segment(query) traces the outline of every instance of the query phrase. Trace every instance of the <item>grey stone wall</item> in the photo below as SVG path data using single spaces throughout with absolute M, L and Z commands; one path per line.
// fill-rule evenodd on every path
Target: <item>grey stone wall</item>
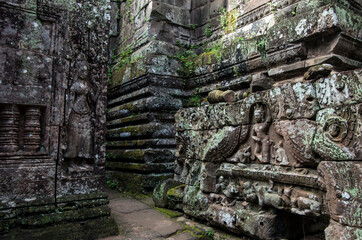
M 0 238 L 22 239 L 26 238 L 47 239 L 66 239 L 83 238 L 91 239 L 116 233 L 117 229 L 109 217 L 110 212 L 107 206 L 107 197 L 103 190 L 105 170 L 105 121 L 108 44 L 108 25 L 110 18 L 110 1 L 41 1 L 23 0 L 21 1 L 0 1 L 1 18 L 0 23 L 0 66 L 1 70 L 0 83 Z
M 175 138 L 174 115 L 178 109 L 182 107 L 182 99 L 189 95 L 183 91 L 184 79 L 178 75 L 178 71 L 181 67 L 180 62 L 174 56 L 178 54 L 179 48 L 175 42 L 189 42 L 190 1 L 123 1 L 113 3 L 113 14 L 112 19 L 116 19 L 111 27 L 116 34 L 111 38 L 111 69 L 109 83 L 107 117 L 107 176 L 110 181 L 118 184 L 118 188 L 125 191 L 151 191 L 157 182 L 173 176 L 173 162 L 176 143 Z

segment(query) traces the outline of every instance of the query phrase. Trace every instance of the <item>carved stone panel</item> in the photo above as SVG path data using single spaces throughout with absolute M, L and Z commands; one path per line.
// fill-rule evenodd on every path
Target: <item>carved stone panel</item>
M 322 108 L 326 108 L 340 106 L 350 104 L 355 104 L 361 102 L 362 96 L 360 89 L 362 89 L 362 70 L 357 70 L 355 71 L 336 73 L 327 78 L 322 78 L 318 80 L 314 83 L 317 94 L 317 99 L 318 103 Z
M 325 160 L 337 160 L 341 161 L 352 160 L 362 160 L 362 146 L 361 123 L 361 114 L 362 104 L 346 106 L 336 108 L 329 108 L 319 111 L 317 117 L 317 130 L 313 142 L 313 150 L 322 156 Z

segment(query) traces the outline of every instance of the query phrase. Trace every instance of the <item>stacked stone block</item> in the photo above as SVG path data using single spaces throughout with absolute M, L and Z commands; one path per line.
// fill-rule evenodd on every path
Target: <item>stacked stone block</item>
M 113 3 L 113 7 L 120 10 L 113 10 L 114 18 L 118 19 L 111 28 L 118 28 L 117 33 L 111 40 L 111 51 L 113 51 L 111 58 L 111 74 L 109 82 L 107 117 L 107 177 L 112 184 L 116 183 L 121 191 L 134 192 L 151 191 L 157 183 L 172 176 L 176 143 L 175 138 L 174 115 L 182 106 L 182 99 L 190 95 L 183 91 L 184 79 L 179 76 L 178 71 L 181 66 L 179 62 L 175 57 L 178 53 L 180 48 L 175 42 L 182 44 L 189 42 L 190 1 L 125 1 L 118 4 Z

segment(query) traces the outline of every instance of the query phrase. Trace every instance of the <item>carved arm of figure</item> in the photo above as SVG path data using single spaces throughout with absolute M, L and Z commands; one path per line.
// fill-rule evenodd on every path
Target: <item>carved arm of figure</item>
M 256 130 L 255 131 L 256 126 L 254 126 L 252 130 L 252 139 L 257 142 L 260 142 L 261 140 L 258 136 Z
M 175 157 L 178 158 L 179 158 L 183 155 L 184 151 L 184 144 L 185 143 L 181 142 L 180 143 L 175 154 Z
M 88 102 L 91 104 L 96 103 L 97 99 L 98 100 L 100 93 L 100 91 L 96 86 L 95 89 L 91 89 L 88 93 L 87 98 L 88 98 Z

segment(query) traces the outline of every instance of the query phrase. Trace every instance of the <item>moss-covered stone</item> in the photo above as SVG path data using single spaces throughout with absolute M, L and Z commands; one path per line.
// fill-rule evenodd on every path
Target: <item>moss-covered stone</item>
M 170 189 L 167 192 L 168 208 L 172 209 L 181 210 L 182 210 L 182 204 L 184 193 L 185 185 L 183 184 L 178 186 L 177 186 Z
M 67 223 L 50 226 L 39 229 L 40 228 L 32 229 L 25 229 L 17 230 L 13 229 L 6 234 L 0 235 L 2 239 L 6 240 L 15 239 L 33 239 L 46 240 L 50 239 L 61 240 L 89 239 L 97 239 L 105 237 L 112 235 L 118 235 L 119 231 L 113 220 L 107 217 L 106 217 L 83 221 L 82 223 Z
M 120 192 L 131 193 L 144 193 L 146 194 L 152 192 L 155 186 L 159 183 L 173 176 L 169 173 L 157 174 L 145 174 L 133 173 L 113 171 L 109 170 L 111 171 L 107 171 L 106 176 L 107 179 L 111 179 L 117 184 L 117 188 Z
M 167 209 L 163 208 L 156 208 L 157 210 L 171 218 L 175 218 L 183 215 L 183 213 Z
M 170 204 L 168 196 L 168 192 L 169 190 L 179 186 L 184 186 L 183 184 L 179 182 L 172 179 L 168 179 L 158 184 L 153 191 L 153 200 L 155 204 L 155 206 L 163 208 L 168 208 L 175 209 L 170 206 L 173 204 Z

